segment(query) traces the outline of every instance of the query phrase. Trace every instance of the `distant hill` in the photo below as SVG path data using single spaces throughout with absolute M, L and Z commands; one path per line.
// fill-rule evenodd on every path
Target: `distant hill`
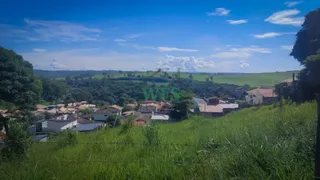
M 107 72 L 110 74 L 115 74 L 119 73 L 119 71 L 113 70 L 102 71 L 88 70 L 75 71 L 67 70 L 52 71 L 46 70 L 34 70 L 34 72 L 37 76 L 41 77 L 45 77 L 58 78 L 70 76 L 91 76 L 99 74 L 103 74 L 103 73 Z
M 207 79 L 216 83 L 222 83 L 239 85 L 241 86 L 246 84 L 252 87 L 267 86 L 272 86 L 284 80 L 292 78 L 292 74 L 295 73 L 297 74 L 300 71 L 288 71 L 284 72 L 279 72 L 257 73 L 234 73 L 230 72 L 222 73 L 209 73 L 201 72 L 191 73 L 192 75 L 193 80 L 200 81 L 207 81 Z M 166 77 L 164 72 L 155 72 L 149 71 L 145 72 L 137 71 L 131 71 L 134 75 L 134 77 L 128 77 L 129 71 L 120 71 L 114 70 L 96 71 L 92 70 L 74 71 L 58 71 L 38 70 L 34 70 L 35 74 L 40 77 L 62 78 L 68 76 L 74 76 L 91 77 L 99 79 L 103 78 L 107 74 L 109 74 L 113 80 L 139 80 L 139 78 L 146 80 L 148 76 L 151 80 L 158 77 L 165 78 L 172 78 L 176 72 L 168 72 Z M 180 74 L 180 78 L 189 78 L 190 73 L 182 72 Z M 160 82 L 166 82 L 165 80 Z M 150 77 L 155 77 L 151 79 Z

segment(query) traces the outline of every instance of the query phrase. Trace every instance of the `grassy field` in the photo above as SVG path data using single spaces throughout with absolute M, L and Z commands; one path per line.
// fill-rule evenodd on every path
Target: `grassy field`
M 306 103 L 300 106 L 294 105 L 285 105 L 281 112 L 279 108 L 272 106 L 267 106 L 259 108 L 251 108 L 242 110 L 217 119 L 206 119 L 196 116 L 184 121 L 177 123 L 144 127 L 106 129 L 93 133 L 76 135 L 78 142 L 75 146 L 60 147 L 56 142 L 67 139 L 65 135 L 61 135 L 51 143 L 34 144 L 30 151 L 26 160 L 13 163 L 0 163 L 0 179 L 110 179 L 223 179 L 312 179 L 314 163 L 316 119 L 316 103 Z M 116 140 L 123 143 L 110 143 Z
M 265 86 L 272 86 L 282 81 L 287 79 L 292 78 L 292 73 L 294 72 L 274 72 L 272 73 L 261 73 L 239 74 L 231 74 L 221 75 L 209 74 L 211 75 L 203 74 L 193 74 L 193 79 L 195 80 L 202 81 L 206 81 L 206 78 L 213 76 L 213 82 L 220 83 L 225 83 L 239 85 L 249 84 L 252 87 L 258 87 L 262 85 Z M 141 76 L 142 75 L 146 77 L 153 75 L 156 77 L 158 77 L 164 73 L 159 73 L 155 74 L 155 72 L 151 72 L 147 73 L 146 72 L 144 73 L 135 73 L 136 76 L 140 75 Z M 125 74 L 121 73 L 123 74 L 117 74 L 113 75 L 113 78 L 125 77 Z M 181 77 L 184 78 L 188 78 L 189 74 L 185 73 L 181 73 Z M 102 73 L 101 75 L 94 75 L 93 78 L 103 78 L 103 77 Z M 167 74 L 172 75 L 172 72 Z

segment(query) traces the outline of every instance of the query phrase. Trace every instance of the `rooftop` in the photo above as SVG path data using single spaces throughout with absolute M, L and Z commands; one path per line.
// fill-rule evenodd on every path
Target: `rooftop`
M 256 95 L 262 95 L 264 97 L 277 97 L 277 96 L 274 91 L 273 89 L 269 88 L 256 88 L 258 89 L 254 89 L 246 92 L 249 94 Z
M 206 105 L 208 106 L 203 106 L 205 107 L 200 108 L 200 112 L 204 112 L 217 113 L 223 113 L 223 108 L 219 105 Z
M 104 124 L 98 123 L 94 124 L 77 124 L 77 125 L 73 130 L 82 132 L 85 131 L 91 131 L 99 128 L 104 126 Z
M 169 120 L 169 116 L 167 115 L 152 115 L 151 118 L 151 120 Z
M 44 138 L 48 137 L 48 135 L 46 134 L 42 134 L 44 135 L 36 135 L 32 137 L 32 141 L 38 141 Z
M 194 96 L 193 100 L 198 104 L 207 104 L 207 102 L 200 98 L 195 98 Z
M 113 105 L 109 107 L 114 108 L 119 110 L 122 110 L 122 107 L 117 105 Z

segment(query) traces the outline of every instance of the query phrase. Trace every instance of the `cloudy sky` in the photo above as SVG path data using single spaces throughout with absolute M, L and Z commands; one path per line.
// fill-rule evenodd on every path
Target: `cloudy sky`
M 108 69 L 125 70 L 154 70 L 159 67 L 174 72 L 178 67 L 185 71 L 218 72 L 264 72 L 293 70 L 300 69 L 299 64 L 289 55 L 295 40 L 295 35 L 299 30 L 306 14 L 319 6 L 318 0 L 291 1 L 275 0 L 262 1 L 258 0 L 213 0 L 209 1 L 189 0 L 185 1 L 165 0 L 160 1 L 142 0 L 124 0 L 84 1 L 74 0 L 66 1 L 58 0 L 54 1 L 32 0 L 2 0 L 0 15 L 0 45 L 4 47 L 15 51 L 32 63 L 36 69 L 57 70 L 104 70 Z

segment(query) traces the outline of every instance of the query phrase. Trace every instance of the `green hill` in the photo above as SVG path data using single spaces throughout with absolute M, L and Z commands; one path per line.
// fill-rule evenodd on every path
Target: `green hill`
M 193 73 L 192 75 L 194 80 L 201 81 L 206 81 L 207 77 L 213 76 L 213 82 L 218 83 L 225 83 L 239 85 L 241 86 L 247 84 L 251 86 L 252 87 L 258 87 L 262 85 L 267 86 L 272 86 L 282 81 L 287 79 L 292 78 L 292 73 L 298 73 L 298 71 L 289 71 L 288 72 L 284 72 L 262 73 L 257 73 L 233 74 L 229 73 L 221 74 L 213 74 Z M 148 72 L 142 72 L 144 73 L 138 72 L 140 73 L 135 73 L 135 76 L 139 76 L 138 75 L 147 77 L 151 76 L 158 77 L 164 74 L 162 73 Z M 121 74 L 115 74 L 111 76 L 115 78 L 125 77 L 126 73 L 119 73 Z M 102 78 L 105 77 L 101 74 L 98 74 L 93 76 L 93 78 Z M 185 73 L 181 73 L 181 77 L 184 78 L 188 78 L 189 74 Z M 172 75 L 172 72 L 167 74 Z
M 13 163 L 0 163 L 0 179 L 286 179 L 313 179 L 313 174 L 315 146 L 316 103 L 306 103 L 302 105 L 285 105 L 281 112 L 278 108 L 271 106 L 245 109 L 217 119 L 207 119 L 196 117 L 177 123 L 145 127 L 135 127 L 128 130 L 124 128 L 108 129 L 93 133 L 77 135 L 78 143 L 74 146 L 60 147 L 58 142 L 67 139 L 66 134 L 58 136 L 53 142 L 34 144 L 31 149 L 26 160 Z M 115 141 L 122 143 L 111 143 Z

